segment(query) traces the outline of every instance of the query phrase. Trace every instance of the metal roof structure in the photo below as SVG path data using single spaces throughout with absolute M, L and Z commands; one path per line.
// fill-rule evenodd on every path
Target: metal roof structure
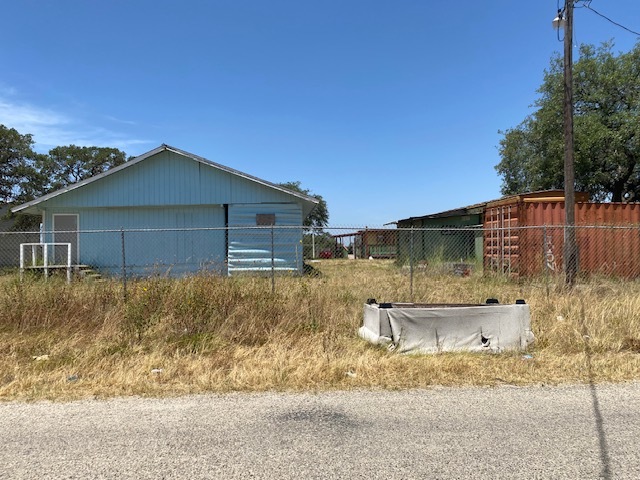
M 115 173 L 130 167 L 148 158 L 164 151 L 173 152 L 205 165 L 262 185 L 271 188 L 278 190 L 284 193 L 298 198 L 303 201 L 316 205 L 320 202 L 317 198 L 294 191 L 259 178 L 214 162 L 205 158 L 165 144 L 163 144 L 156 148 L 107 171 L 70 185 L 20 205 L 10 210 L 15 213 L 21 212 L 30 214 L 29 209 L 41 203 L 66 193 L 90 184 Z
M 416 216 L 398 220 L 392 223 L 409 222 L 416 220 L 443 218 L 482 213 L 485 207 L 489 205 L 493 206 L 510 203 L 525 199 L 549 200 L 550 197 L 557 201 L 565 196 L 563 190 L 540 190 L 542 191 L 529 192 L 518 194 L 504 196 L 500 198 L 445 211 L 421 216 Z M 576 192 L 577 201 L 586 201 L 584 192 Z

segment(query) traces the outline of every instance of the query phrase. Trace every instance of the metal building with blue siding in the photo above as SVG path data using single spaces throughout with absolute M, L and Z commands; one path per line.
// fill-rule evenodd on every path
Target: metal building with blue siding
M 302 271 L 302 252 L 301 245 L 303 220 L 318 203 L 317 199 L 282 187 L 167 145 L 161 146 L 104 173 L 69 186 L 14 208 L 15 212 L 42 216 L 45 242 L 70 242 L 72 246 L 72 263 L 90 265 L 106 272 L 120 270 L 123 252 L 117 247 L 122 230 L 126 235 L 126 264 L 130 272 L 139 273 L 155 268 L 176 273 L 196 272 L 205 269 L 232 274 L 244 271 L 258 271 L 268 269 Z

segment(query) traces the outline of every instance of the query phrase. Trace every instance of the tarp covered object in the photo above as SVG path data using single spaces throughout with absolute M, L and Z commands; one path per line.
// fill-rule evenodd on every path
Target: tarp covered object
M 534 339 L 530 326 L 530 313 L 529 306 L 523 303 L 512 305 L 486 304 L 482 305 L 364 304 L 364 324 L 359 330 L 359 335 L 372 343 L 392 346 L 400 353 L 433 353 L 447 351 L 485 351 L 498 352 L 508 349 L 525 349 Z

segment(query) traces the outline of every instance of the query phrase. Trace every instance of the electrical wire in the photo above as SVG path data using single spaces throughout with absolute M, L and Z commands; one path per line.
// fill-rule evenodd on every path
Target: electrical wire
M 588 8 L 592 0 L 574 0 L 574 9 L 583 8 Z
M 635 31 L 621 24 L 616 22 L 604 15 L 594 9 L 590 6 L 591 4 L 591 0 L 587 0 L 589 1 L 584 2 L 582 8 L 586 8 L 601 17 L 613 24 L 633 34 L 640 36 L 640 32 Z
M 613 24 L 633 34 L 640 36 L 640 32 L 635 31 L 621 24 L 614 21 L 605 15 L 597 11 L 591 7 L 592 0 L 574 0 L 574 8 L 585 8 L 589 10 Z M 558 15 L 561 19 L 565 9 L 560 7 L 560 1 L 562 0 L 557 0 L 557 5 Z M 564 40 L 560 38 L 559 28 L 557 32 L 558 41 L 562 42 Z
M 557 0 L 557 16 L 559 19 L 563 19 L 564 9 L 560 7 L 560 0 Z M 564 38 L 560 39 L 560 27 L 558 27 L 557 30 L 557 38 L 558 42 L 563 42 Z

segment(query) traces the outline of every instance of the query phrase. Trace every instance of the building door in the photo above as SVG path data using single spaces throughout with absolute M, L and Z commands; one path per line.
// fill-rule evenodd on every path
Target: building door
M 54 234 L 53 239 L 54 243 L 71 243 L 71 262 L 78 265 L 78 249 L 79 245 L 78 228 L 79 218 L 78 214 L 53 214 L 53 230 Z M 62 264 L 66 263 L 66 258 L 67 252 L 65 248 L 57 245 L 54 249 L 54 260 L 56 264 Z

